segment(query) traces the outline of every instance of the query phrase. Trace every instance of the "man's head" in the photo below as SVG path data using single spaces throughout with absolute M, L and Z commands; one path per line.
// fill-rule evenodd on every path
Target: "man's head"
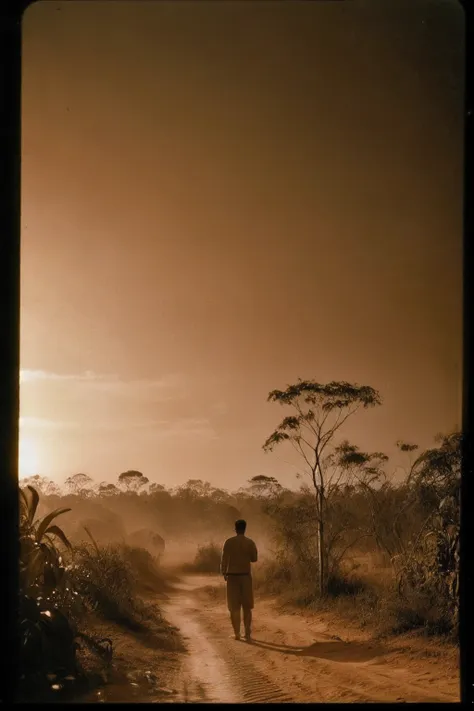
M 235 530 L 237 534 L 244 534 L 246 529 L 246 521 L 240 519 L 235 522 Z

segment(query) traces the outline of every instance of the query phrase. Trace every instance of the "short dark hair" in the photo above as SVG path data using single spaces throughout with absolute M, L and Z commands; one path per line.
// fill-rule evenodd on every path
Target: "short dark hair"
M 244 533 L 246 529 L 246 525 L 247 525 L 246 521 L 242 519 L 240 519 L 235 522 L 235 528 L 236 532 L 240 532 Z

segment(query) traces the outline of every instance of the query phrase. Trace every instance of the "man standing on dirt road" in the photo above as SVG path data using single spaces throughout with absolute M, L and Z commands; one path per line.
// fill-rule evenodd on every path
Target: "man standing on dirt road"
M 243 611 L 243 617 L 246 641 L 251 641 L 252 610 L 254 606 L 252 577 L 251 572 L 251 563 L 256 562 L 258 557 L 256 545 L 253 540 L 245 536 L 246 521 L 238 519 L 235 523 L 236 535 L 226 540 L 223 547 L 221 562 L 221 572 L 227 584 L 227 603 L 236 640 L 240 640 L 241 614 L 241 607 Z

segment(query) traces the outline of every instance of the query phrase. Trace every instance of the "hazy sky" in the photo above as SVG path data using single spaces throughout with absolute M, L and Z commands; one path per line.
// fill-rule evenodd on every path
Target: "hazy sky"
M 460 423 L 461 344 L 463 15 L 456 0 L 349 0 L 345 2 L 133 2 L 37 2 L 27 10 L 23 23 L 21 410 L 21 472 L 46 474 L 58 481 L 81 470 L 100 480 L 114 480 L 120 472 L 131 467 L 168 486 L 198 477 L 234 489 L 258 473 L 275 475 L 286 485 L 295 483 L 290 452 L 265 455 L 260 447 L 285 412 L 265 400 L 269 391 L 301 378 L 353 380 L 380 389 L 385 405 L 355 418 L 344 433 L 361 446 L 391 452 L 399 437 L 428 446 L 437 432 L 450 430 Z

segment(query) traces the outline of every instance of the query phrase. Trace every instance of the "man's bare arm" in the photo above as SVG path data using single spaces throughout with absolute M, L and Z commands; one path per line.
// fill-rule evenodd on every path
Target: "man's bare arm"
M 227 542 L 225 542 L 222 550 L 221 563 L 220 567 L 221 571 L 221 574 L 225 576 L 226 578 L 229 561 L 228 549 Z
M 254 542 L 252 542 L 253 544 L 251 552 L 251 562 L 257 562 L 258 558 L 258 555 L 257 548 Z

